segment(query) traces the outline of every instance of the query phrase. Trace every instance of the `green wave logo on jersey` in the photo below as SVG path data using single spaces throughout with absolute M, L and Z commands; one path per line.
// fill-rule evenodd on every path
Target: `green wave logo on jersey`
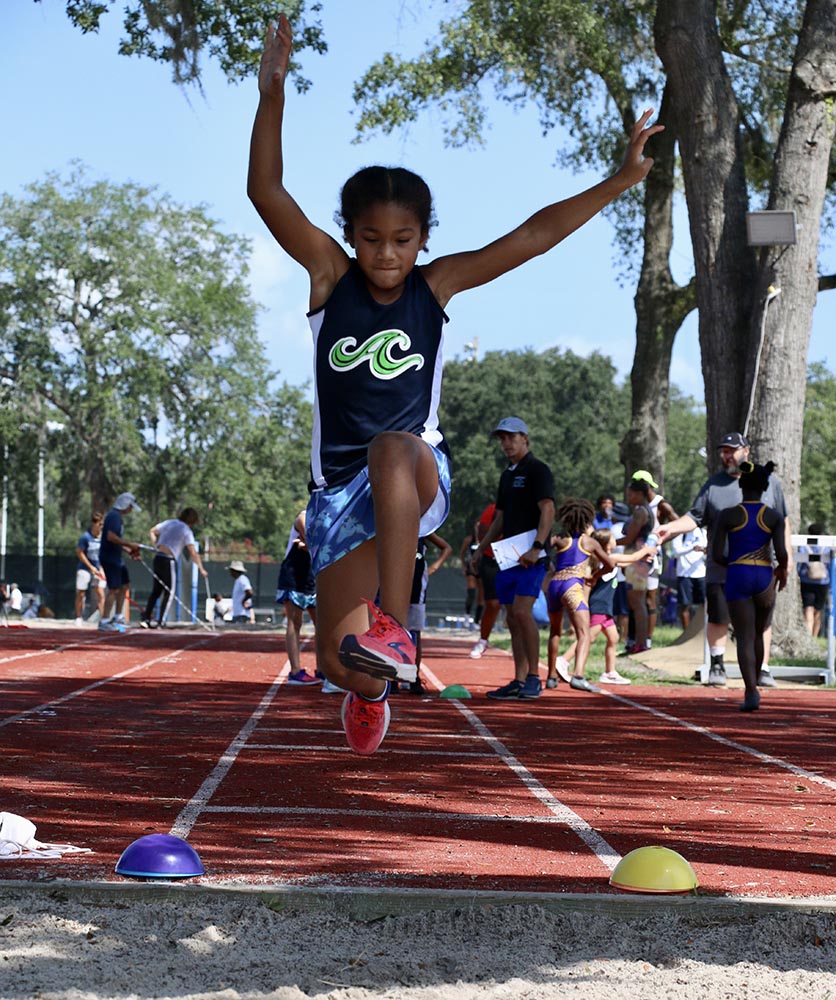
M 419 370 L 424 366 L 424 357 L 417 353 L 397 358 L 392 353 L 396 348 L 406 352 L 412 346 L 409 336 L 401 330 L 390 330 L 376 333 L 358 347 L 356 338 L 345 337 L 335 343 L 329 354 L 329 363 L 335 371 L 349 371 L 367 362 L 373 377 L 383 380 L 392 380 L 412 368 Z

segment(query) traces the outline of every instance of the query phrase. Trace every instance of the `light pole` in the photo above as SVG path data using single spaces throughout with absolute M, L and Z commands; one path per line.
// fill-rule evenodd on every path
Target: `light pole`
M 2 503 L 0 506 L 0 581 L 5 581 L 5 570 L 7 543 L 8 511 L 8 443 L 4 443 L 3 458 L 2 491 Z
M 44 545 L 44 517 L 45 495 L 44 481 L 45 441 L 47 434 L 63 430 L 65 426 L 63 423 L 48 420 L 45 424 L 46 435 L 42 435 L 39 446 L 38 479 L 38 511 L 37 534 L 38 579 L 37 584 L 39 598 L 43 593 L 43 567 Z

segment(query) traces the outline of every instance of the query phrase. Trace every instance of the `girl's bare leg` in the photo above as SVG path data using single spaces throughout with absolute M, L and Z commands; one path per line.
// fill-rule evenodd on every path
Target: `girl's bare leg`
M 417 436 L 402 432 L 385 432 L 377 436 L 370 446 L 368 456 L 369 479 L 374 503 L 377 562 L 379 574 L 380 608 L 403 625 L 407 619 L 420 518 L 435 498 L 439 483 L 436 461 L 431 449 Z
M 364 600 L 373 601 L 378 588 L 377 557 L 375 539 L 370 539 L 319 573 L 316 579 L 317 595 L 317 617 L 316 640 L 317 666 L 332 683 L 348 691 L 353 691 L 371 699 L 379 697 L 384 691 L 385 681 L 343 667 L 339 659 L 339 645 L 344 635 L 365 633 L 369 627 L 369 613 Z
M 583 677 L 586 663 L 591 645 L 590 638 L 589 611 L 585 610 L 566 609 L 576 636 L 576 648 L 575 657 L 574 676 Z
M 303 611 L 291 601 L 286 601 L 283 606 L 286 619 L 286 637 L 287 653 L 290 664 L 291 673 L 297 673 L 300 668 L 300 637 L 303 615 Z

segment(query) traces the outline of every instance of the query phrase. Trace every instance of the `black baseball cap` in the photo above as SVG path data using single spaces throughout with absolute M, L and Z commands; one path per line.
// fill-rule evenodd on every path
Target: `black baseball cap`
M 739 432 L 734 432 L 724 435 L 717 446 L 718 448 L 729 447 L 736 449 L 739 448 L 747 448 L 750 446 L 748 440 Z

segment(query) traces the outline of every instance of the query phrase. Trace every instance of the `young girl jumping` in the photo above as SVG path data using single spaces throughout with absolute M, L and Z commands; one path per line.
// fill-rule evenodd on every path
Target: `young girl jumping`
M 764 657 L 763 635 L 771 622 L 776 590 L 786 587 L 788 559 L 785 541 L 784 520 L 774 509 L 762 503 L 761 498 L 767 489 L 774 464 L 770 462 L 763 466 L 747 461 L 741 464 L 740 486 L 743 498 L 742 503 L 721 513 L 713 539 L 713 558 L 718 564 L 726 566 L 725 593 L 732 625 L 735 632 L 738 662 L 745 687 L 745 695 L 740 711 L 749 712 L 759 709 L 760 698 L 757 686 L 758 673 Z M 773 572 L 772 551 L 774 547 L 777 564 Z
M 447 449 L 438 421 L 442 335 L 447 303 L 456 293 L 484 284 L 555 246 L 626 190 L 644 179 L 654 162 L 642 156 L 646 141 L 663 127 L 647 125 L 653 110 L 645 111 L 633 128 L 624 162 L 612 177 L 573 197 L 542 209 L 513 231 L 479 250 L 442 257 L 416 267 L 433 221 L 431 193 L 422 179 L 406 169 L 375 166 L 358 171 L 342 188 L 340 211 L 343 239 L 354 252 L 353 258 L 335 239 L 311 223 L 284 186 L 281 135 L 292 33 L 284 14 L 268 31 L 259 74 L 260 99 L 252 133 L 248 194 L 278 243 L 310 276 L 310 321 L 314 343 L 315 395 L 308 538 L 318 588 L 317 665 L 333 683 L 348 690 L 341 714 L 349 746 L 358 754 L 374 753 L 385 735 L 389 723 L 388 680 L 415 680 L 415 643 L 405 628 L 417 540 L 439 528 L 449 509 L 450 476 Z M 379 609 L 371 604 L 379 585 Z

